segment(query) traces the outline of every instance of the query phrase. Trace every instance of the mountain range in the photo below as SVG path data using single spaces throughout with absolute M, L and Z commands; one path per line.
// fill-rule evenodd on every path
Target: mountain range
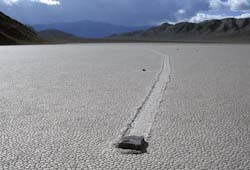
M 30 25 L 37 31 L 41 31 L 49 29 L 54 29 L 69 33 L 82 38 L 101 38 L 109 36 L 113 34 L 119 34 L 127 32 L 129 32 L 137 30 L 144 30 L 149 28 L 152 26 L 143 26 L 133 27 L 117 25 L 102 22 L 98 22 L 87 20 L 83 20 L 81 21 L 69 23 L 58 23 L 35 25 Z
M 167 42 L 165 41 L 172 42 L 250 42 L 250 18 L 240 19 L 230 18 L 219 20 L 212 20 L 204 21 L 200 23 L 195 23 L 183 22 L 175 24 L 164 23 L 164 24 L 146 30 L 142 30 L 126 33 L 118 35 L 113 35 L 107 38 L 116 40 L 137 41 L 160 41 Z
M 195 23 L 183 22 L 175 24 L 171 24 L 167 23 L 144 30 L 138 27 L 141 30 L 124 33 L 118 33 L 102 38 L 88 39 L 90 38 L 82 38 L 76 35 L 78 33 L 73 31 L 73 34 L 56 29 L 48 29 L 41 31 L 35 31 L 31 28 L 11 18 L 0 12 L 0 45 L 15 44 L 23 44 L 68 43 L 98 42 L 167 42 L 205 42 L 246 43 L 250 43 L 250 18 L 240 19 L 230 18 L 219 20 L 210 20 L 199 23 Z M 94 33 L 101 35 L 98 31 L 93 29 L 91 34 Z M 77 30 L 88 30 L 83 26 Z M 106 32 L 104 35 L 102 31 L 102 36 L 110 34 Z M 65 24 L 70 28 L 71 28 L 69 24 Z M 73 24 L 72 28 L 77 26 Z M 110 31 L 112 32 L 112 28 Z

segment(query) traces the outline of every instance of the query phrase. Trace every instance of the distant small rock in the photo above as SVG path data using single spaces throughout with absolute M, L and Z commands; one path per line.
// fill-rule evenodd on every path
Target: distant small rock
M 144 72 L 148 71 L 144 68 L 141 70 Z

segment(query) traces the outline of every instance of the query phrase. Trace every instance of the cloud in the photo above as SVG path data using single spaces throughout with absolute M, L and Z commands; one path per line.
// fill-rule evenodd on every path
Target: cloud
M 4 3 L 8 5 L 11 5 L 18 2 L 20 0 L 3 0 Z
M 36 2 L 48 5 L 60 5 L 60 1 L 58 0 L 27 0 L 31 2 Z M 12 5 L 18 3 L 20 1 L 24 1 L 22 0 L 3 0 L 3 2 L 7 5 Z
M 198 23 L 206 20 L 217 19 L 221 19 L 224 17 L 221 15 L 213 15 L 202 13 L 198 13 L 194 16 L 190 18 L 192 19 L 188 20 L 193 23 Z
M 209 3 L 210 7 L 213 9 L 220 9 L 227 8 L 231 10 L 232 11 L 250 11 L 250 0 L 225 0 L 227 1 L 223 0 L 210 0 Z
M 156 24 L 160 22 L 174 22 L 184 18 L 189 18 L 193 16 L 198 12 L 209 10 L 209 0 L 184 0 L 180 1 L 172 0 L 52 0 L 16 0 L 18 2 L 13 2 L 14 5 L 5 6 L 1 4 L 4 0 L 0 1 L 0 10 L 1 10 L 12 17 L 22 22 L 29 24 L 46 24 L 56 22 L 73 22 L 81 20 L 89 20 L 105 22 L 121 25 L 130 25 L 134 26 L 139 25 L 149 25 Z M 33 1 L 40 3 L 30 3 Z M 15 1 L 13 0 L 5 0 L 6 1 Z M 48 5 L 41 5 L 42 3 Z
M 81 20 L 89 20 L 105 22 L 120 25 L 134 26 L 139 25 L 151 25 L 166 22 L 170 22 L 175 23 L 181 21 L 187 21 L 191 20 L 197 22 L 201 20 L 225 17 L 228 16 L 240 15 L 244 13 L 250 13 L 250 6 L 249 4 L 250 0 L 184 0 L 180 1 L 172 0 L 0 0 L 0 11 L 2 11 L 13 18 L 27 24 L 46 24 L 58 22 L 73 22 Z
M 178 12 L 178 14 L 185 14 L 186 12 L 186 10 L 182 9 L 180 9 L 176 12 Z
M 216 19 L 231 18 L 236 18 L 240 19 L 242 18 L 246 18 L 250 17 L 250 13 L 245 13 L 237 16 L 223 15 L 224 14 L 220 15 L 214 15 L 202 13 L 197 13 L 196 15 L 190 18 L 189 22 L 197 23 L 207 20 Z
M 56 0 L 32 0 L 30 1 L 37 2 L 48 5 L 60 5 L 60 1 Z
M 242 14 L 239 16 L 235 18 L 250 18 L 250 13 L 245 13 L 243 14 Z

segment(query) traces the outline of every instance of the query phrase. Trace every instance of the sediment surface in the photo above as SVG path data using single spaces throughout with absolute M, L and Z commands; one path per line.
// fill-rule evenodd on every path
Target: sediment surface
M 82 44 L 77 45 L 7 46 L 0 47 L 0 164 L 0 169 L 125 169 L 217 169 L 241 169 L 246 170 L 250 169 L 250 78 L 250 68 L 249 45 L 197 44 Z M 115 149 L 112 144 L 122 133 L 134 117 L 138 109 L 143 103 L 148 95 L 162 68 L 164 56 L 155 54 L 152 49 L 170 57 L 171 65 L 171 80 L 166 85 L 162 93 L 161 99 L 151 127 L 150 137 L 147 141 L 149 145 L 146 154 L 123 154 Z

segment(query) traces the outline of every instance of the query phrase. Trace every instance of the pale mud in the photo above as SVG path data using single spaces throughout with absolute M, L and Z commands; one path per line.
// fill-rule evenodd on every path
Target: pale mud
M 85 44 L 85 45 L 41 46 L 18 46 L 0 47 L 0 82 L 0 169 L 108 169 L 127 169 L 131 170 L 146 169 L 220 169 L 227 170 L 250 169 L 250 110 L 249 106 L 250 96 L 250 69 L 249 45 L 191 44 Z M 126 126 L 144 101 L 162 68 L 162 56 L 149 52 L 152 48 L 171 57 L 171 81 L 167 83 L 153 124 L 150 133 L 148 153 L 137 155 L 125 155 L 118 152 L 103 152 L 121 133 L 121 129 Z M 147 71 L 143 72 L 144 67 Z

